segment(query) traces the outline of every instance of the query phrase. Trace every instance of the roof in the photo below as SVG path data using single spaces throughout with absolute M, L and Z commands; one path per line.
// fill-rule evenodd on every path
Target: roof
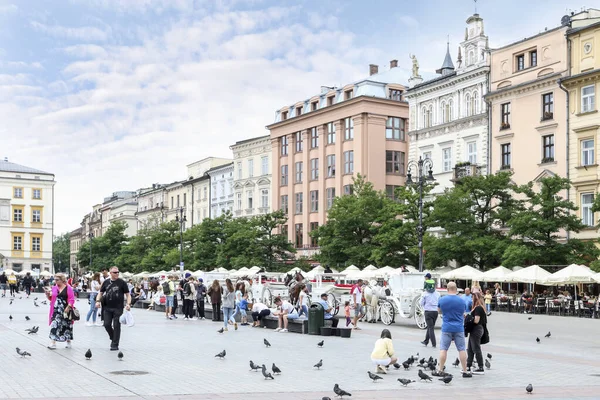
M 6 172 L 29 173 L 34 174 L 38 174 L 55 175 L 50 173 L 39 170 L 29 167 L 17 164 L 10 162 L 6 159 L 0 161 L 0 171 Z
M 449 46 L 449 42 L 447 45 L 447 51 L 443 64 L 441 68 L 442 72 L 445 69 L 450 69 L 454 70 L 454 67 L 450 53 Z
M 233 145 L 229 147 L 231 147 L 254 141 L 260 140 L 263 139 L 269 139 L 270 137 L 270 135 L 265 135 L 257 137 L 256 137 L 243 140 L 239 141 L 238 141 Z
M 456 71 L 451 71 L 453 72 L 448 73 L 445 75 L 441 75 L 429 80 L 416 85 L 408 89 L 407 88 L 407 92 L 414 91 L 415 89 L 430 85 L 431 84 L 454 76 L 457 74 Z
M 598 22 L 585 26 L 578 27 L 576 28 L 572 28 L 567 31 L 568 36 L 569 35 L 573 34 L 589 29 L 593 29 L 599 27 L 600 27 L 600 22 Z
M 206 171 L 206 174 L 208 174 L 217 170 L 223 169 L 228 167 L 232 167 L 234 164 L 233 160 L 232 162 L 225 164 L 213 167 Z

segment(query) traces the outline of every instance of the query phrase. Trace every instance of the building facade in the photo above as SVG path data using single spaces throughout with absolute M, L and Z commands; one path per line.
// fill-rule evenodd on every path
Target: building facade
M 55 180 L 53 174 L 10 162 L 6 158 L 0 162 L 0 240 L 3 244 L 0 248 L 1 260 L 3 269 L 10 268 L 16 272 L 25 271 L 54 271 L 52 263 L 54 208 L 54 192 Z
M 491 172 L 495 173 L 501 170 L 508 170 L 513 173 L 512 180 L 520 185 L 549 176 L 567 177 L 566 93 L 559 88 L 558 82 L 567 72 L 567 51 L 565 38 L 566 26 L 560 26 L 529 38 L 492 51 L 491 92 L 485 97 L 491 106 L 491 151 L 492 155 Z
M 409 154 L 410 160 L 430 158 L 433 164 L 432 171 L 438 184 L 431 193 L 437 194 L 452 186 L 456 180 L 465 175 L 484 174 L 488 173 L 488 108 L 482 97 L 487 93 L 489 74 L 488 38 L 485 34 L 483 20 L 477 13 L 467 19 L 464 40 L 459 46 L 456 69 L 450 54 L 449 45 L 441 68 L 437 72 L 439 76 L 424 82 L 414 72 L 410 82 L 415 84 L 405 92 L 410 107 Z
M 166 192 L 165 185 L 161 184 L 152 184 L 152 186 L 147 188 L 139 189 L 137 196 L 137 209 L 135 214 L 137 221 L 138 230 L 144 229 L 155 228 L 165 221 L 165 200 Z
M 598 159 L 600 124 L 596 95 L 600 89 L 600 26 L 600 11 L 592 9 L 571 17 L 570 27 L 567 32 L 567 36 L 570 66 L 568 76 L 561 79 L 562 86 L 568 93 L 569 100 L 567 109 L 569 120 L 568 143 L 569 177 L 573 183 L 570 192 L 570 199 L 579 207 L 578 214 L 582 221 L 588 228 L 578 233 L 572 233 L 573 237 L 585 239 L 598 239 L 598 231 L 596 227 L 599 215 L 592 212 L 592 206 L 595 198 L 600 190 L 600 171 L 598 167 Z
M 326 222 L 327 210 L 331 207 L 336 196 L 352 192 L 353 178 L 359 173 L 374 185 L 375 189 L 393 193 L 394 188 L 405 183 L 405 165 L 408 146 L 405 131 L 408 115 L 408 105 L 403 96 L 405 88 L 401 83 L 403 73 L 397 66 L 397 60 L 392 60 L 388 71 L 379 74 L 377 65 L 371 65 L 369 78 L 338 88 L 323 87 L 320 94 L 278 110 L 275 123 L 268 126 L 272 147 L 272 209 L 282 209 L 289 215 L 288 224 L 282 228 L 296 248 L 305 250 L 297 253 L 302 256 L 311 256 L 318 246 L 316 240 L 308 234 Z
M 83 229 L 80 227 L 70 232 L 70 237 L 69 235 L 70 243 L 70 253 L 69 268 L 70 266 L 69 274 L 72 275 L 71 271 L 79 269 L 79 263 L 77 259 L 77 255 L 82 244 L 83 240 L 82 233 Z
M 251 217 L 257 215 L 269 213 L 271 210 L 271 159 L 272 153 L 270 136 L 267 135 L 256 138 L 240 141 L 230 147 L 233 152 L 234 164 L 234 200 L 233 217 Z
M 210 192 L 211 186 L 211 180 L 208 172 L 210 169 L 231 163 L 231 159 L 220 158 L 216 157 L 208 157 L 187 165 L 188 179 L 184 184 L 187 190 L 186 217 L 188 226 L 199 224 L 206 218 L 210 218 L 211 200 Z
M 207 171 L 207 173 L 210 177 L 210 213 L 209 218 L 216 218 L 228 212 L 233 213 L 234 201 L 234 193 L 233 184 L 234 180 L 233 173 L 233 162 L 228 162 L 230 163 L 215 167 Z

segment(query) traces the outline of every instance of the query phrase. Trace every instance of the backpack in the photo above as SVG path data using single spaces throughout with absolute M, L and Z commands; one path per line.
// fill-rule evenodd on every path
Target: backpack
M 168 296 L 172 294 L 170 288 L 169 282 L 167 281 L 166 281 L 162 283 L 163 292 L 165 296 Z
M 186 295 L 191 295 L 192 293 L 191 286 L 189 282 L 184 285 L 184 291 Z

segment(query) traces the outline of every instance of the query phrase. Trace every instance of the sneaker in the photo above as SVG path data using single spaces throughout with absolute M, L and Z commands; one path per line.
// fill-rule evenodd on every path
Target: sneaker
M 281 328 L 277 328 L 276 327 L 275 332 L 279 332 L 283 329 Z
M 483 368 L 479 368 L 477 369 L 476 369 L 472 371 L 469 371 L 474 375 L 484 375 L 485 373 L 484 369 Z
M 67 342 L 66 346 L 64 347 L 67 349 L 73 348 L 72 347 L 71 342 Z
M 283 333 L 288 332 L 288 329 L 283 329 L 279 332 Z
M 55 350 L 57 348 L 56 345 L 57 344 L 52 344 L 46 347 L 51 350 Z
M 85 325 L 88 327 L 93 326 L 93 324 L 92 323 L 88 321 Z
M 174 316 L 169 316 L 168 319 L 170 320 L 174 320 L 175 319 Z
M 205 320 L 205 317 L 200 318 L 203 320 Z
M 425 346 L 426 346 L 429 344 L 425 341 L 421 341 L 420 343 L 424 345 Z
M 193 318 L 189 318 L 189 320 L 193 320 L 194 321 L 198 320 L 198 318 L 194 317 Z
M 178 317 L 174 314 L 172 316 L 174 319 L 178 319 Z
M 228 328 L 223 328 L 224 333 L 225 332 L 228 331 Z
M 234 326 L 235 330 L 239 329 L 238 328 L 238 326 L 237 322 L 233 324 L 235 325 Z
M 383 366 L 379 365 L 378 364 L 376 373 L 383 374 L 387 374 L 387 371 Z
M 472 376 L 473 375 L 469 372 L 463 372 L 462 375 L 463 378 L 471 378 Z
M 119 349 L 117 345 L 111 345 L 110 349 L 111 351 L 115 351 L 119 350 Z
M 188 320 L 188 317 L 186 317 L 183 319 L 184 321 Z

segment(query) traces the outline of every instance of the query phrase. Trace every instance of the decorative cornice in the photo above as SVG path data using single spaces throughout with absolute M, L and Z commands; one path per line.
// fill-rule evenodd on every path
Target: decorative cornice
M 458 75 L 453 75 L 445 79 L 441 79 L 438 81 L 432 80 L 430 84 L 425 82 L 412 89 L 408 89 L 405 93 L 405 98 L 410 99 L 414 97 L 418 97 L 429 93 L 436 92 L 442 89 L 455 86 L 465 81 L 474 79 L 480 76 L 488 75 L 490 68 L 486 66 Z
M 598 130 L 596 129 L 600 128 L 600 125 L 594 124 L 596 125 L 588 125 L 583 127 L 573 128 L 572 130 L 576 133 L 584 132 L 592 130 Z
M 467 117 L 444 124 L 432 127 L 410 132 L 408 134 L 411 140 L 417 140 L 435 137 L 464 130 L 472 127 L 483 126 L 487 127 L 488 119 L 488 113 L 482 113 L 474 116 Z
M 559 78 L 563 74 L 560 72 L 539 78 L 535 80 L 526 82 L 513 86 L 511 86 L 490 92 L 483 97 L 487 100 L 491 101 L 516 95 L 525 93 L 550 86 L 558 86 Z
M 596 69 L 594 70 L 588 71 L 578 74 L 571 76 L 566 77 L 561 79 L 560 82 L 567 88 L 572 88 L 584 83 L 590 82 L 594 82 L 600 80 L 600 69 Z
M 534 128 L 538 131 L 543 131 L 553 129 L 557 127 L 558 127 L 558 123 L 554 122 L 556 123 L 545 124 L 547 125 L 541 125 Z

